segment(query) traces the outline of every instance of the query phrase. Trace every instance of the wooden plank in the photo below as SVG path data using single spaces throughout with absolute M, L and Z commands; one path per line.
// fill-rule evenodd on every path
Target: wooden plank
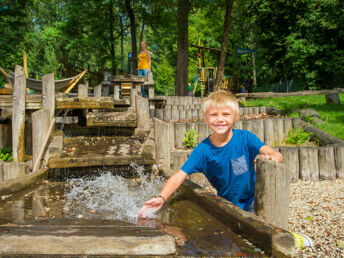
M 318 95 L 327 94 L 340 93 L 344 93 L 344 89 L 340 88 L 336 88 L 338 89 L 328 90 L 322 90 L 306 91 L 290 92 L 286 93 L 266 92 L 246 93 L 238 93 L 234 95 L 237 97 L 256 98 L 262 98 L 277 97 L 296 96 Z
M 9 88 L 0 88 L 0 95 L 12 95 L 13 93 L 13 89 Z
M 109 113 L 93 113 L 91 112 L 87 114 L 86 119 L 87 123 L 87 127 L 97 127 L 101 126 L 120 127 L 136 127 L 137 123 L 136 114 L 134 113 L 113 112 Z
M 130 165 L 132 161 L 139 165 L 153 165 L 155 160 L 150 159 L 146 159 L 141 156 L 137 155 L 129 156 L 118 156 L 106 155 L 108 156 L 103 156 L 81 157 L 68 157 L 56 159 L 50 159 L 48 165 L 49 168 L 63 168 L 80 167 L 97 166 L 120 165 Z
M 114 102 L 112 97 L 103 97 L 99 98 L 91 97 L 85 97 L 81 98 L 75 97 L 77 98 L 56 98 L 56 109 L 109 109 L 113 110 L 114 108 Z

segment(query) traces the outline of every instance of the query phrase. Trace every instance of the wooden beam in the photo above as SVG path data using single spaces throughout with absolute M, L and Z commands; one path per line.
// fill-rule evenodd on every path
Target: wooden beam
M 114 108 L 114 102 L 112 97 L 104 97 L 100 98 L 90 97 L 85 97 L 81 98 L 75 97 L 77 98 L 56 98 L 56 109 L 108 109 L 113 110 Z
M 317 95 L 327 94 L 340 93 L 344 93 L 344 89 L 342 88 L 336 88 L 338 89 L 328 90 L 319 90 L 301 91 L 284 93 L 268 92 L 245 93 L 239 93 L 235 94 L 236 97 L 240 97 L 253 98 L 253 99 L 258 98 L 280 97 L 294 96 L 298 96 Z

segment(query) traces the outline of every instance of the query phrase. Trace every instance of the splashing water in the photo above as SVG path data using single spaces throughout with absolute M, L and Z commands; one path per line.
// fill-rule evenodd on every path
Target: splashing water
M 65 193 L 66 199 L 64 210 L 68 212 L 69 217 L 76 217 L 81 215 L 85 218 L 89 219 L 93 218 L 104 219 L 113 219 L 132 222 L 136 220 L 136 215 L 139 209 L 144 205 L 144 201 L 156 196 L 160 191 L 164 183 L 164 179 L 160 177 L 150 178 L 149 175 L 144 175 L 144 168 L 133 163 L 130 166 L 135 170 L 138 175 L 138 179 L 126 179 L 120 176 L 114 175 L 107 171 L 105 171 L 98 177 L 91 179 L 79 178 L 67 180 L 70 188 L 69 191 Z M 156 217 L 153 211 L 148 214 L 144 214 L 148 217 Z

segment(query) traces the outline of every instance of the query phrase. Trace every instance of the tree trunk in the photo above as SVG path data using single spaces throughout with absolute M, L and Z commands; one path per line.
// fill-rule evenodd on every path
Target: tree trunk
M 110 43 L 110 56 L 112 65 L 111 70 L 111 72 L 114 76 L 116 73 L 116 69 L 115 52 L 114 36 L 113 32 L 114 30 L 113 21 L 114 23 L 113 14 L 113 0 L 110 0 L 109 5 L 109 25 Z
M 142 24 L 139 38 L 139 42 L 140 44 L 143 40 L 144 30 L 145 25 L 143 21 L 142 20 Z
M 121 35 L 120 36 L 121 40 L 120 38 L 121 44 L 121 73 L 123 73 L 124 65 L 124 27 L 123 20 L 121 15 L 119 15 L 120 25 L 120 31 Z
M 188 15 L 190 10 L 191 4 L 191 0 L 178 0 L 178 7 L 177 24 L 178 28 L 177 45 L 177 62 L 175 82 L 175 96 L 186 96 L 188 92 L 187 88 L 188 86 Z
M 233 9 L 234 0 L 227 0 L 224 25 L 224 31 L 221 46 L 221 50 L 219 58 L 218 66 L 215 83 L 215 91 L 217 91 L 221 89 L 222 79 L 224 75 L 224 68 L 227 50 L 228 44 L 228 40 L 230 25 L 232 9 Z
M 131 43 L 132 45 L 132 64 L 133 74 L 136 75 L 137 73 L 137 52 L 136 33 L 136 27 L 135 16 L 134 11 L 131 5 L 131 1 L 130 0 L 126 0 L 125 2 L 130 22 Z

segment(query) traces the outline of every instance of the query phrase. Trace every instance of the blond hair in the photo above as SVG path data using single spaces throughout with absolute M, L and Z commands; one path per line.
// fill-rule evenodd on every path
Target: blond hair
M 228 107 L 232 109 L 235 115 L 235 117 L 234 122 L 238 121 L 240 117 L 239 105 L 235 96 L 230 92 L 229 92 L 221 90 L 213 93 L 204 99 L 202 105 L 202 112 L 204 117 L 208 109 L 211 105 L 215 105 L 217 107 Z

